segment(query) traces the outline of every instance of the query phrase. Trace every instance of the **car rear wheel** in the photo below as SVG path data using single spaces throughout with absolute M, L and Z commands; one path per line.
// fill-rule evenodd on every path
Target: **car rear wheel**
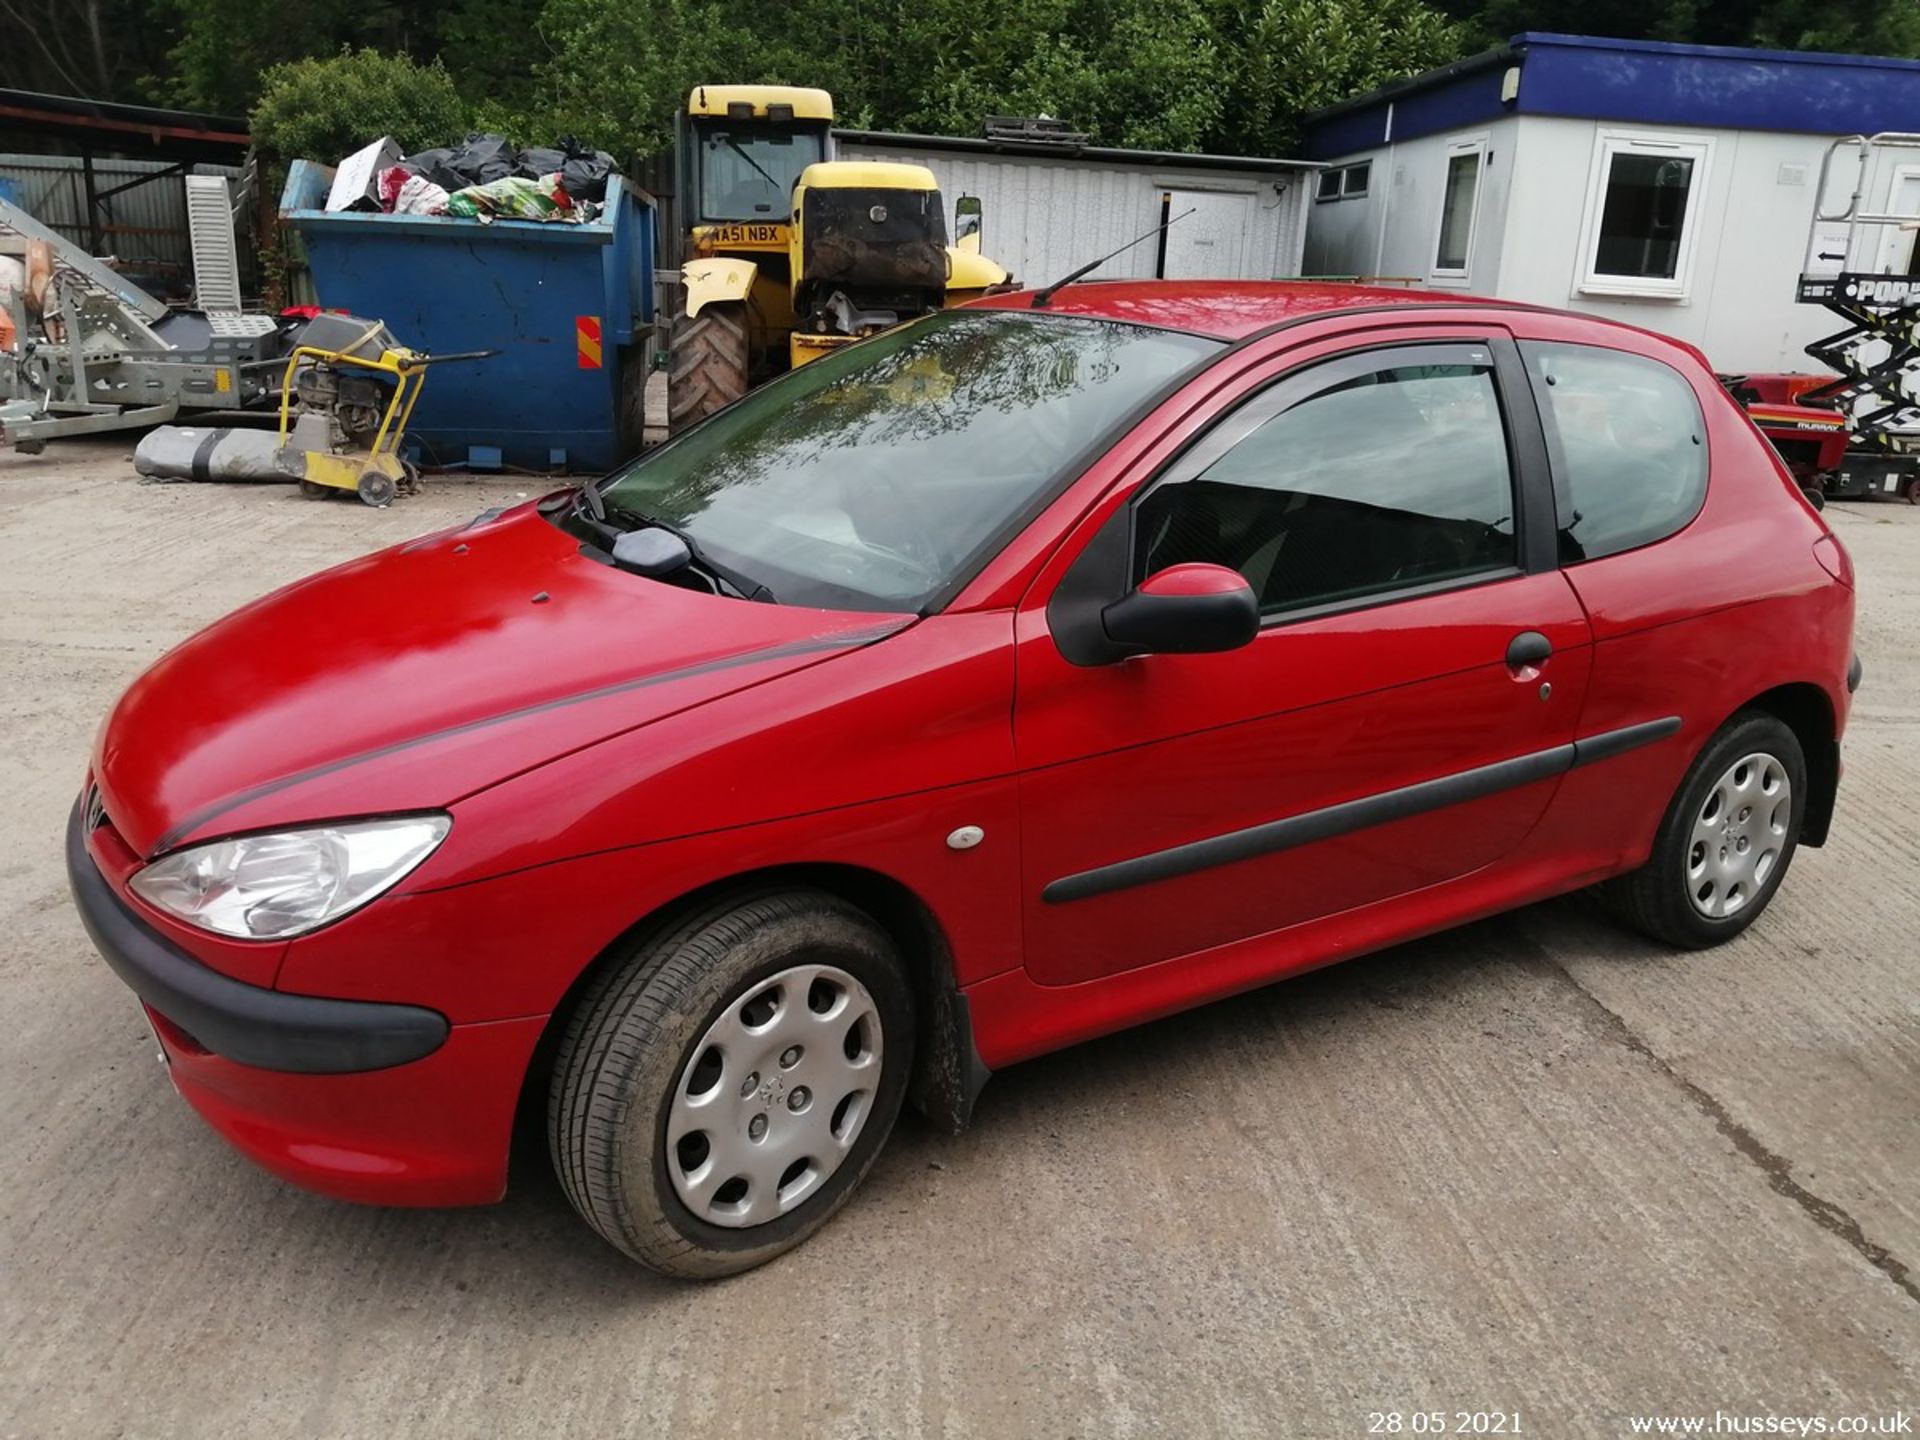
M 597 980 L 574 1013 L 560 1043 L 549 1100 L 549 1142 L 562 1186 L 583 1217 L 611 1244 L 657 1271 L 682 1278 L 714 1278 L 752 1268 L 797 1245 L 831 1219 L 869 1169 L 901 1110 L 915 1042 L 911 991 L 892 941 L 867 915 L 833 897 L 810 890 L 787 890 L 712 906 L 644 944 Z
M 1735 937 L 1759 917 L 1780 885 L 1795 853 L 1809 789 L 1803 748 L 1792 729 L 1773 715 L 1743 711 L 1717 733 L 1695 761 L 1665 814 L 1648 863 L 1608 884 L 1607 893 L 1623 919 L 1655 938 L 1684 948 L 1704 948 Z

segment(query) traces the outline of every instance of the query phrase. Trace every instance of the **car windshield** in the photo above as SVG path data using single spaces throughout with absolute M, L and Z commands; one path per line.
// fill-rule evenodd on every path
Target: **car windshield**
M 919 611 L 967 570 L 1006 527 L 1051 493 L 1054 483 L 1121 418 L 1179 374 L 1220 349 L 1220 342 L 1181 333 L 1095 320 L 984 310 L 936 314 L 830 354 L 766 385 L 610 478 L 600 493 L 616 517 L 644 517 L 679 530 L 706 557 L 763 585 L 782 603 L 850 610 Z
M 824 160 L 824 133 L 820 128 L 806 129 L 744 121 L 699 126 L 701 178 L 700 213 L 704 220 L 784 222 L 795 184 L 806 166 Z

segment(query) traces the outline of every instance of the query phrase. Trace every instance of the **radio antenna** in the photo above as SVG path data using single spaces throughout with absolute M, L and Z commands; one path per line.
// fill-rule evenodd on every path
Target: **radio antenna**
M 1187 211 L 1163 220 L 1139 236 L 1101 257 L 1073 271 L 1061 279 L 1035 292 L 1029 309 L 1047 308 L 1056 292 L 1094 272 L 1110 260 L 1150 238 L 1162 233 L 1174 223 L 1194 213 L 1197 207 L 1190 207 Z

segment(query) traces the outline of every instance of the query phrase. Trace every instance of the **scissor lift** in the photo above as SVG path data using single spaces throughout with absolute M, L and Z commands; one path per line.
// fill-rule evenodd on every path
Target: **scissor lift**
M 1920 133 L 1890 132 L 1835 140 L 1823 158 L 1797 300 L 1821 305 L 1847 323 L 1844 328 L 1807 346 L 1805 352 L 1841 378 L 1800 395 L 1801 403 L 1832 406 L 1848 416 L 1854 439 L 1839 468 L 1828 478 L 1827 494 L 1844 498 L 1883 492 L 1920 502 L 1920 195 L 1904 210 L 1898 205 L 1900 186 L 1911 180 L 1920 192 Z M 1844 206 L 1833 203 L 1834 183 L 1849 185 Z M 1910 233 L 1915 237 L 1910 247 L 1893 242 Z

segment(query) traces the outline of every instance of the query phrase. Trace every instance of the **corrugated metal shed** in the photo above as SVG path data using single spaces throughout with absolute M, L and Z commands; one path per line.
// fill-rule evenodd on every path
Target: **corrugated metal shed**
M 1105 278 L 1285 278 L 1300 275 L 1311 173 L 1320 167 L 1311 162 L 1250 157 L 1194 156 L 1102 148 L 1055 152 L 978 140 L 840 130 L 836 135 L 838 158 L 919 163 L 933 169 L 949 208 L 963 195 L 979 196 L 983 211 L 983 250 L 1027 285 L 1042 285 L 1152 229 L 1166 213 L 1196 212 L 1168 230 L 1165 251 L 1152 239 L 1117 257 L 1099 272 Z
M 157 273 L 191 285 L 192 259 L 184 178 L 164 162 L 115 158 L 96 158 L 93 166 L 102 215 L 103 249 L 121 259 L 128 271 Z M 0 153 L 0 186 L 11 190 L 13 202 L 64 237 L 85 246 L 89 237 L 82 161 L 77 157 Z M 189 173 L 222 176 L 237 181 L 243 172 L 237 167 L 194 165 Z M 243 274 L 250 266 L 252 245 L 241 245 Z M 157 175 L 145 183 L 128 183 Z

